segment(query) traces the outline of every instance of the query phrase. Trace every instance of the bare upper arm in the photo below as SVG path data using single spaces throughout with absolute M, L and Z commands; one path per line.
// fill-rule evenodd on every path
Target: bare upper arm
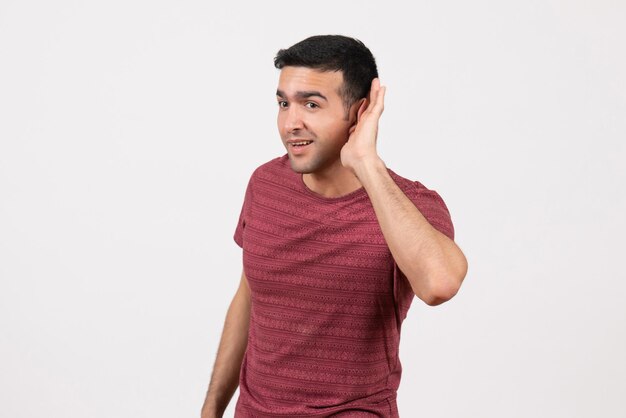
M 242 270 L 242 273 L 239 286 L 237 293 L 240 293 L 248 298 L 249 301 L 250 297 L 250 291 L 246 275 L 244 270 Z

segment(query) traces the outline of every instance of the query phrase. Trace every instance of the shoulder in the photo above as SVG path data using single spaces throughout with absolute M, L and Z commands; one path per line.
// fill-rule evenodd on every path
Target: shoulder
M 268 187 L 271 185 L 291 183 L 293 175 L 288 158 L 288 154 L 274 158 L 256 167 L 250 176 L 248 182 L 248 189 L 254 189 Z
M 430 189 L 418 181 L 410 180 L 398 175 L 391 170 L 388 169 L 391 177 L 406 195 L 415 205 L 422 214 L 429 222 L 433 226 L 451 239 L 454 239 L 454 228 L 448 208 L 445 202 L 436 190 Z
M 388 172 L 394 181 L 405 194 L 417 205 L 419 209 L 430 211 L 431 210 L 442 211 L 449 215 L 449 212 L 447 206 L 440 194 L 434 189 L 430 189 L 419 181 L 411 180 L 397 174 L 388 168 Z
M 286 169 L 290 169 L 289 163 L 288 154 L 278 157 L 272 159 L 256 167 L 252 173 L 251 178 L 269 178 L 277 176 L 281 176 Z
M 389 174 L 398 186 L 404 193 L 408 195 L 421 194 L 431 192 L 436 193 L 435 191 L 428 188 L 419 181 L 411 180 L 400 175 L 395 172 L 389 168 L 387 168 Z

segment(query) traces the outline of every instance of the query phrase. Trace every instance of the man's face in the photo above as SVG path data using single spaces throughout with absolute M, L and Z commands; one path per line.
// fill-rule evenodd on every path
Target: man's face
M 324 72 L 304 67 L 286 66 L 281 70 L 277 92 L 277 99 L 279 107 L 277 123 L 281 138 L 288 153 L 292 170 L 301 173 L 311 173 L 318 172 L 337 164 L 341 165 L 340 150 L 347 141 L 349 130 L 356 118 L 356 112 L 359 101 L 354 104 L 347 113 L 342 99 L 339 93 L 344 79 L 341 72 Z M 307 145 L 293 145 L 292 141 L 313 141 Z

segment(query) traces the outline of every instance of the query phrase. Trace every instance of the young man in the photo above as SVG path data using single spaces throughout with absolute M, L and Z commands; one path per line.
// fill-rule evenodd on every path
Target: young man
M 447 207 L 439 195 L 418 182 L 405 179 L 387 168 L 376 152 L 378 122 L 382 112 L 385 88 L 380 86 L 374 56 L 360 41 L 342 36 L 314 36 L 277 53 L 274 65 L 281 70 L 277 92 L 279 132 L 287 153 L 258 167 L 250 177 L 234 239 L 243 249 L 243 271 L 240 285 L 230 306 L 201 417 L 221 417 L 238 384 L 240 388 L 235 417 L 293 417 L 362 416 L 397 417 L 396 395 L 402 371 L 398 355 L 401 325 L 415 295 L 430 306 L 445 302 L 456 294 L 467 272 L 467 260 L 454 242 L 454 230 Z

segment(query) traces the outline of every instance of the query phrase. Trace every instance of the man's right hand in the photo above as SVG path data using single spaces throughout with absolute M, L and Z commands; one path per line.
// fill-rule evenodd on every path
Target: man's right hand
M 251 303 L 250 292 L 244 270 L 242 274 L 239 287 L 232 300 L 227 313 L 223 329 L 219 347 L 206 397 L 201 412 L 201 418 L 222 418 L 223 414 L 239 384 L 239 377 L 242 361 L 247 345 Z

